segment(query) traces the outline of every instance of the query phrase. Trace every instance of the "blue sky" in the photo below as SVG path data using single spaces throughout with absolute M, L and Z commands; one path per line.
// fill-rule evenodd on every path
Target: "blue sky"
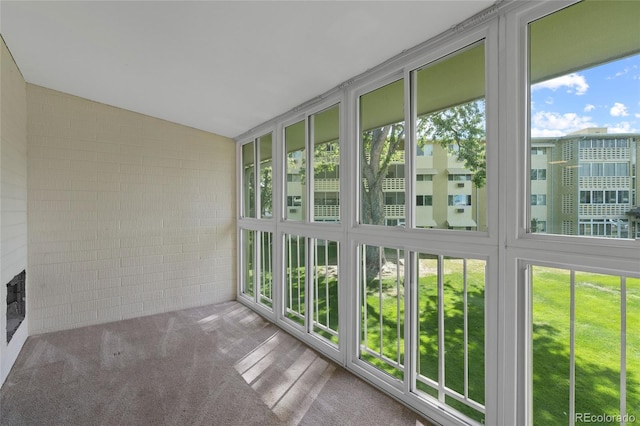
M 640 54 L 588 69 L 579 71 L 536 84 L 531 89 L 531 137 L 546 137 L 561 136 L 588 127 L 607 127 L 609 133 L 640 133 Z

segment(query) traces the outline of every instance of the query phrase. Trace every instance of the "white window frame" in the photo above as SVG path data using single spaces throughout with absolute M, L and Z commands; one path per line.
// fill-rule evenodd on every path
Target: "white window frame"
M 527 266 L 531 264 L 638 277 L 640 260 L 640 240 L 609 239 L 532 233 L 529 215 L 531 190 L 530 171 L 528 47 L 528 23 L 575 3 L 575 0 L 536 2 L 501 2 L 462 24 L 348 81 L 324 95 L 239 137 L 237 155 L 241 159 L 241 145 L 272 130 L 273 135 L 274 205 L 273 219 L 238 218 L 238 237 L 243 229 L 274 233 L 274 290 L 273 312 L 266 310 L 239 294 L 238 299 L 314 348 L 407 405 L 436 422 L 444 424 L 477 424 L 437 403 L 418 398 L 411 389 L 413 367 L 407 368 L 402 386 L 389 382 L 383 374 L 357 360 L 358 342 L 357 285 L 339 285 L 340 344 L 335 349 L 282 320 L 283 289 L 275 283 L 284 281 L 284 234 L 337 241 L 340 245 L 340 283 L 358 283 L 358 266 L 355 262 L 360 244 L 399 248 L 407 253 L 429 253 L 487 260 L 485 307 L 485 400 L 487 424 L 530 424 L 529 321 Z M 485 39 L 487 164 L 487 232 L 359 225 L 359 107 L 359 96 L 404 77 L 405 151 L 405 178 L 408 183 L 405 193 L 407 226 L 415 223 L 415 187 L 414 177 L 415 133 L 413 71 L 479 41 Z M 284 127 L 340 103 L 340 189 L 341 223 L 313 223 L 313 191 L 307 186 L 307 218 L 300 222 L 284 220 L 286 174 L 284 162 Z M 238 290 L 242 281 L 243 242 L 238 239 Z M 238 213 L 243 199 L 240 166 L 237 175 L 239 184 Z M 405 345 L 412 344 L 407 338 L 415 324 L 405 321 Z M 405 346 L 405 366 L 412 365 L 412 350 Z M 405 309 L 410 309 L 414 290 L 406 291 Z

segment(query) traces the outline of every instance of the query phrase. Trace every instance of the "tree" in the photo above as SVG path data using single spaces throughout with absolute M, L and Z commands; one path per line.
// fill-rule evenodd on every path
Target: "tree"
M 476 187 L 481 188 L 486 184 L 486 166 L 484 118 L 484 101 L 480 100 L 458 105 L 420 117 L 417 121 L 417 144 L 422 147 L 429 142 L 437 143 L 457 157 L 472 174 L 472 181 Z M 384 183 L 392 163 L 400 159 L 400 151 L 404 148 L 405 134 L 404 123 L 400 122 L 364 131 L 362 135 L 362 144 L 360 152 L 361 174 L 362 178 L 361 219 L 363 224 L 383 225 L 385 220 Z M 376 247 L 369 247 L 366 253 L 366 267 L 368 276 L 375 276 L 386 260 L 384 256 Z
M 424 145 L 428 139 L 438 143 L 452 155 L 456 155 L 458 161 L 463 163 L 472 174 L 472 181 L 477 188 L 483 188 L 486 183 L 486 165 L 484 101 L 475 101 L 458 105 L 428 115 L 418 119 L 417 125 L 418 143 Z

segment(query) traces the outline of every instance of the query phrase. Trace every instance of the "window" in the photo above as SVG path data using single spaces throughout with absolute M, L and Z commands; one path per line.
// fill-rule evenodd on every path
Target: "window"
M 432 204 L 432 196 L 430 195 L 419 195 L 417 196 L 416 205 L 419 206 L 431 206 Z
M 640 400 L 640 361 L 633 351 L 640 346 L 640 335 L 630 330 L 638 330 L 640 306 L 640 279 L 533 265 L 529 268 L 532 298 L 531 326 L 532 334 L 530 349 L 532 356 L 532 367 L 529 373 L 532 387 L 533 424 L 551 424 L 560 419 L 575 419 L 575 424 L 579 424 L 590 413 L 602 413 L 614 417 L 611 422 L 606 421 L 602 423 L 618 423 L 616 416 L 639 416 L 640 410 L 636 402 Z
M 361 132 L 359 152 L 360 158 L 360 173 L 362 185 L 360 192 L 360 223 L 365 224 L 385 226 L 387 216 L 404 217 L 404 209 L 389 208 L 390 205 L 398 205 L 398 194 L 388 197 L 384 195 L 389 190 L 405 192 L 404 172 L 400 173 L 400 166 L 403 171 L 404 161 L 404 142 L 405 136 L 404 113 L 404 80 L 399 80 L 360 96 L 360 124 Z
M 296 207 L 286 209 L 284 217 L 288 220 L 300 221 L 305 220 L 306 214 L 306 167 L 305 126 L 305 122 L 301 121 L 285 128 L 285 164 L 287 176 L 286 194 L 287 200 L 293 200 L 291 205 Z
M 487 145 L 485 123 L 486 112 L 485 97 L 485 42 L 477 42 L 413 72 L 411 81 L 415 87 L 415 139 L 417 155 L 414 159 L 414 174 L 418 183 L 429 179 L 433 182 L 430 188 L 434 208 L 430 211 L 416 210 L 414 226 L 423 227 L 427 224 L 433 228 L 465 230 L 486 230 L 486 153 Z M 460 219 L 452 227 L 450 211 L 437 207 L 445 203 L 449 206 L 467 206 L 465 220 Z M 428 146 L 432 151 L 432 157 L 426 158 L 419 154 Z M 431 169 L 436 177 L 425 178 L 425 169 Z M 454 185 L 445 183 L 444 174 L 449 182 L 459 182 Z M 425 202 L 420 197 L 416 197 L 416 203 Z M 418 191 L 425 193 L 425 187 L 418 187 Z
M 537 147 L 533 147 L 531 150 L 531 155 L 546 155 L 546 149 L 544 148 Z
M 259 180 L 260 202 L 260 218 L 269 218 L 273 217 L 273 174 L 272 151 L 272 135 L 270 133 L 257 139 L 260 155 L 260 171 Z
M 618 204 L 617 190 L 631 187 L 630 183 L 618 178 L 630 177 L 631 165 L 637 161 L 637 138 L 619 137 L 620 133 L 637 132 L 637 123 L 631 119 L 640 100 L 636 73 L 631 71 L 640 68 L 640 37 L 637 22 L 625 14 L 637 14 L 637 6 L 626 2 L 602 3 L 592 0 L 586 0 L 529 23 L 530 44 L 529 57 L 531 162 L 530 182 L 549 178 L 547 193 L 548 218 L 553 218 L 549 228 L 550 233 L 562 234 L 561 217 L 553 214 L 562 197 L 570 193 L 583 204 Z M 576 220 L 605 215 L 614 219 L 624 219 L 624 211 L 581 209 Z M 543 177 L 533 155 L 537 145 L 548 145 L 548 169 Z M 607 36 L 598 38 L 592 29 L 603 27 L 617 29 L 607 32 Z M 529 191 L 539 193 L 543 189 L 532 184 Z M 571 175 L 577 169 L 578 179 Z M 589 197 L 585 191 L 594 190 Z M 530 210 L 531 216 L 540 214 Z M 567 188 L 561 190 L 558 183 Z
M 531 205 L 533 206 L 546 205 L 547 201 L 546 194 L 532 194 L 531 197 Z
M 433 143 L 425 143 L 422 145 L 418 145 L 416 149 L 417 149 L 416 154 L 418 156 L 433 156 Z
M 417 303 L 419 314 L 417 336 L 421 343 L 416 365 L 416 386 L 419 392 L 439 398 L 475 420 L 482 422 L 484 418 L 484 376 L 485 300 L 485 273 L 486 263 L 481 260 L 448 257 L 423 253 L 418 253 L 416 269 L 418 298 Z
M 340 123 L 339 118 L 340 108 L 338 104 L 312 115 L 309 120 L 312 131 L 313 158 L 314 176 L 313 175 L 314 200 L 313 221 L 329 221 L 336 222 L 340 221 L 340 148 L 339 135 Z M 319 194 L 330 192 L 329 196 Z
M 402 381 L 405 373 L 404 356 L 404 303 L 403 290 L 405 286 L 404 270 L 399 266 L 405 262 L 404 250 L 368 245 L 362 245 L 360 251 L 361 260 L 360 277 L 360 324 L 359 358 L 395 379 Z
M 471 195 L 449 195 L 448 198 L 448 205 L 451 206 L 470 206 L 472 201 Z
M 242 206 L 243 212 L 243 216 L 248 217 L 255 217 L 255 162 L 254 143 L 253 141 L 242 146 L 242 161 L 243 171 L 242 175 L 243 187 L 243 201 Z
M 448 176 L 448 180 L 451 181 L 471 181 L 472 179 L 472 175 L 470 174 L 449 174 Z
M 432 415 L 437 424 L 580 424 L 586 411 L 640 416 L 638 285 L 637 239 L 640 229 L 635 213 L 638 184 L 637 79 L 640 2 L 586 0 L 567 7 L 567 2 L 498 2 L 489 12 L 437 39 L 297 109 L 275 120 L 272 148 L 278 160 L 271 179 L 281 184 L 273 190 L 274 221 L 263 214 L 260 175 L 268 159 L 261 154 L 262 136 L 249 134 L 238 152 L 239 201 L 238 238 L 238 299 L 307 343 L 419 411 Z M 452 135 L 450 123 L 466 122 L 468 134 Z M 349 149 L 344 149 L 343 134 L 355 139 Z M 354 288 L 344 287 L 344 276 L 355 282 Z M 331 100 L 349 99 L 348 105 Z
M 546 180 L 546 169 L 532 169 L 531 172 L 531 180 Z
M 591 202 L 591 191 L 580 191 L 580 203 L 586 204 L 590 204 Z

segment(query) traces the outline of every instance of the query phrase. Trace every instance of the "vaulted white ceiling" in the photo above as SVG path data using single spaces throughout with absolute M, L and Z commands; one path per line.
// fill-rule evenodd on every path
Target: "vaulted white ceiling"
M 328 90 L 397 54 L 443 32 L 493 4 L 493 0 L 356 1 L 3 1 L 0 5 L 0 32 L 27 82 L 230 137 L 234 137 Z

